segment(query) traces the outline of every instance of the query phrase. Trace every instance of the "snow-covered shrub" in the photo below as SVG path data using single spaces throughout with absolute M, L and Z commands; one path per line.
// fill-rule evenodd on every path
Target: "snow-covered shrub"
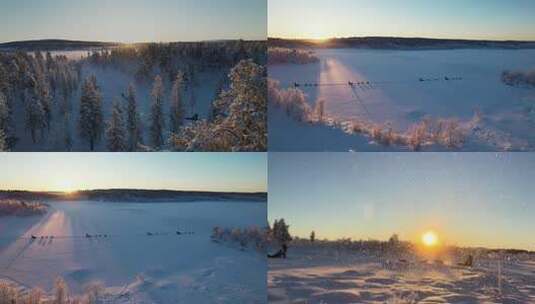
M 425 119 L 421 121 L 410 126 L 406 134 L 409 147 L 413 150 L 416 151 L 420 150 L 424 143 L 427 141 L 429 132 L 429 121 Z
M 0 200 L 0 216 L 28 216 L 45 214 L 48 209 L 48 205 L 38 202 L 28 202 L 16 200 Z
M 307 121 L 311 115 L 312 111 L 309 105 L 306 100 L 306 96 L 302 90 L 295 88 L 290 88 L 283 91 L 281 95 L 283 103 L 284 108 L 288 116 L 298 121 Z
M 281 108 L 285 111 L 288 116 L 298 121 L 306 122 L 310 122 L 314 112 L 308 103 L 305 93 L 301 89 L 295 88 L 281 89 L 278 81 L 269 78 L 268 83 L 268 101 Z
M 171 134 L 170 142 L 174 150 L 190 152 L 191 151 L 203 151 L 207 152 L 224 151 L 233 151 L 233 148 L 239 146 L 239 135 L 235 134 L 233 130 L 225 128 L 215 123 L 211 123 L 205 120 L 202 120 L 182 128 L 180 134 Z
M 293 49 L 277 47 L 269 47 L 268 50 L 268 65 L 292 63 L 293 64 L 306 64 L 318 62 L 319 58 L 311 51 L 304 50 L 300 49 Z
M 504 71 L 501 76 L 501 79 L 504 84 L 511 86 L 535 86 L 535 70 L 531 70 L 527 71 Z
M 0 304 L 38 304 L 45 303 L 43 295 L 45 293 L 40 289 L 36 288 L 31 290 L 28 292 L 23 292 L 16 286 L 0 280 Z
M 466 132 L 462 127 L 457 119 L 440 119 L 436 122 L 435 133 L 436 141 L 440 144 L 446 147 L 451 148 L 460 148 L 464 143 L 466 136 Z
M 223 228 L 215 226 L 213 230 L 211 237 L 212 240 L 217 242 L 221 241 L 224 242 L 228 242 L 238 244 L 243 248 L 248 247 L 252 247 L 258 250 L 264 250 L 266 246 L 267 240 L 267 233 L 266 229 L 261 228 L 254 226 L 246 228 Z
M 464 143 L 467 135 L 467 131 L 461 124 L 458 119 L 442 119 L 434 120 L 427 118 L 411 126 L 407 132 L 406 137 L 408 146 L 413 150 L 420 150 L 424 144 L 437 144 L 449 148 L 460 148 Z
M 69 304 L 69 290 L 67 285 L 63 278 L 59 277 L 55 280 L 54 289 L 54 295 L 55 295 L 54 299 L 53 304 Z
M 59 276 L 54 283 L 54 288 L 51 295 L 37 288 L 32 289 L 29 291 L 25 291 L 18 286 L 0 280 L 0 304 L 95 304 L 106 303 L 103 298 L 104 292 L 104 286 L 98 282 L 89 283 L 84 289 L 84 294 L 75 296 L 69 295 L 69 289 L 66 282 Z
M 84 287 L 84 291 L 85 293 L 82 298 L 82 303 L 87 304 L 92 304 L 107 303 L 103 301 L 102 300 L 105 288 L 103 284 L 101 282 L 95 281 L 96 282 L 91 282 Z
M 319 122 L 323 122 L 325 114 L 325 100 L 323 99 L 318 99 L 315 105 L 314 112 Z

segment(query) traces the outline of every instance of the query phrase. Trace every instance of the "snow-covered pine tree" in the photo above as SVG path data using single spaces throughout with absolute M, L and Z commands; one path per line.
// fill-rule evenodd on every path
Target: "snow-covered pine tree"
M 190 91 L 189 103 L 191 111 L 191 114 L 194 115 L 196 114 L 196 108 L 197 100 L 195 90 L 193 87 Z
M 10 111 L 7 99 L 4 94 L 0 91 L 0 130 L 3 130 L 5 135 L 7 136 L 7 132 L 10 119 Z
M 65 151 L 71 151 L 73 145 L 71 129 L 70 122 L 70 114 L 66 112 L 63 116 L 63 140 Z
M 215 96 L 215 100 L 211 102 L 209 109 L 208 118 L 209 122 L 214 122 L 218 116 L 222 115 L 224 113 L 220 113 L 220 110 L 217 105 L 217 101 L 224 92 L 224 87 L 226 74 L 225 77 L 221 77 L 217 84 L 214 96 Z
M 292 238 L 289 232 L 289 225 L 286 224 L 284 219 L 282 218 L 274 221 L 273 228 L 272 230 L 274 239 L 277 241 L 281 244 L 285 244 L 291 241 L 293 239 Z
M 182 100 L 182 91 L 184 79 L 183 72 L 179 71 L 173 85 L 171 93 L 170 123 L 171 132 L 175 133 L 179 132 L 184 120 L 185 112 Z
M 50 130 L 51 125 L 52 121 L 52 106 L 53 98 L 50 91 L 50 87 L 47 81 L 45 76 L 41 77 L 43 78 L 38 78 L 39 97 L 44 113 L 45 123 L 47 130 Z
M 9 151 L 8 145 L 7 142 L 7 138 L 3 130 L 1 128 L 0 131 L 0 152 L 5 152 Z
M 8 146 L 7 141 L 9 121 L 10 121 L 10 111 L 7 99 L 1 90 L 0 91 L 0 152 L 7 151 L 8 151 Z
M 47 78 L 46 69 L 46 65 L 43 57 L 41 53 L 37 51 L 36 58 L 34 62 L 34 95 L 38 100 L 41 104 L 44 114 L 44 122 L 47 129 L 50 130 L 51 123 L 52 117 L 52 98 L 50 90 L 50 86 Z
M 127 105 L 126 126 L 127 133 L 128 137 L 127 142 L 127 147 L 128 151 L 136 151 L 138 143 L 142 143 L 142 128 L 140 116 L 137 108 L 136 93 L 134 85 L 131 83 L 128 88 L 126 94 Z
M 124 120 L 123 115 L 123 111 L 121 107 L 120 101 L 116 99 L 113 103 L 112 108 L 111 118 L 108 122 L 106 131 L 107 145 L 108 150 L 112 152 L 118 152 L 125 151 L 127 147 L 126 138 L 126 133 Z
M 227 116 L 224 122 L 225 127 L 231 130 L 240 137 L 239 147 L 234 147 L 235 149 L 246 150 L 266 150 L 267 146 L 267 80 L 265 67 L 256 64 L 251 60 L 242 60 L 232 69 L 229 75 L 231 82 L 230 94 L 233 98 L 227 109 Z
M 9 93 L 10 85 L 10 81 L 8 71 L 5 65 L 0 62 L 0 93 L 2 93 L 5 95 L 6 99 Z
M 45 112 L 40 101 L 36 95 L 33 89 L 27 89 L 24 94 L 25 98 L 24 98 L 26 114 L 26 127 L 30 132 L 33 144 L 37 142 L 37 132 L 40 131 L 42 132 L 46 127 Z
M 91 152 L 94 150 L 94 146 L 100 139 L 104 128 L 103 124 L 102 105 L 102 98 L 96 83 L 96 76 L 92 76 L 85 79 L 82 89 L 82 93 L 80 101 L 80 108 L 78 128 L 79 133 L 82 138 L 88 141 Z
M 162 79 L 158 74 L 155 78 L 151 94 L 152 101 L 151 108 L 150 138 L 152 147 L 158 150 L 163 146 L 164 142 L 163 131 L 165 126 L 165 122 L 163 112 L 164 86 L 163 85 Z
M 71 80 L 69 79 L 70 75 L 67 71 L 62 71 L 59 76 L 61 85 L 61 97 L 62 97 L 61 101 L 59 105 L 60 109 L 60 113 L 63 115 L 70 113 L 72 107 L 71 104 L 70 98 L 72 94 L 73 89 L 71 86 Z

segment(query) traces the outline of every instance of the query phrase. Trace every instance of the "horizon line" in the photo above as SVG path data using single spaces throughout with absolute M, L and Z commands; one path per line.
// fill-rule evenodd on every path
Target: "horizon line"
M 18 192 L 41 193 L 65 193 L 69 192 L 100 191 L 114 191 L 127 190 L 150 191 L 159 191 L 182 192 L 189 192 L 212 193 L 225 193 L 248 194 L 264 194 L 268 191 L 227 191 L 207 190 L 193 189 L 185 190 L 175 189 L 153 188 L 94 188 L 92 189 L 80 189 L 68 191 L 56 190 L 32 190 L 10 189 L 0 189 L 0 192 Z
M 526 40 L 504 39 L 495 39 L 473 38 L 455 38 L 451 37 L 443 38 L 427 36 L 389 36 L 387 35 L 383 36 L 379 35 L 375 36 L 374 35 L 356 36 L 334 36 L 326 38 L 303 38 L 293 37 L 271 36 L 268 35 L 267 39 L 294 40 L 317 41 L 339 40 L 343 39 L 362 38 L 390 38 L 413 39 L 418 39 L 441 40 L 457 40 L 464 41 L 499 42 L 522 42 L 535 43 L 535 38 L 532 40 Z
M 62 38 L 33 38 L 18 40 L 14 40 L 0 41 L 0 44 L 18 43 L 25 42 L 53 41 L 74 42 L 98 43 L 121 44 L 134 44 L 157 43 L 184 43 L 207 42 L 234 41 L 252 41 L 250 42 L 259 41 L 265 41 L 269 38 L 265 37 L 267 38 L 261 39 L 232 38 L 219 38 L 199 40 L 177 40 L 155 41 L 157 40 L 149 41 L 138 41 L 132 42 L 122 41 L 100 40 L 86 40 L 82 39 Z

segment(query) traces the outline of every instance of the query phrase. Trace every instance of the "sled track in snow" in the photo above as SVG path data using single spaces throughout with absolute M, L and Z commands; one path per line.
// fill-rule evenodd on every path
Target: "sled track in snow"
M 338 86 L 348 86 L 363 90 L 374 89 L 381 86 L 390 85 L 411 85 L 415 86 L 423 84 L 440 82 L 445 83 L 450 83 L 462 81 L 471 80 L 468 78 L 457 76 L 443 76 L 445 77 L 421 78 L 411 80 L 399 81 L 377 81 L 355 80 L 349 80 L 346 82 L 312 82 L 298 81 L 291 83 L 286 84 L 286 87 L 305 88 L 321 87 Z

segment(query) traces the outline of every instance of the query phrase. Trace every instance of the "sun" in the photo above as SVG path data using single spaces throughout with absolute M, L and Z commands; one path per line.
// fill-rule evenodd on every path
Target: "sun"
M 428 231 L 424 233 L 421 238 L 423 244 L 428 247 L 432 247 L 437 245 L 439 241 L 438 238 L 437 234 L 433 231 Z
M 69 194 L 75 192 L 72 181 L 64 180 L 58 183 L 58 187 L 60 191 Z

